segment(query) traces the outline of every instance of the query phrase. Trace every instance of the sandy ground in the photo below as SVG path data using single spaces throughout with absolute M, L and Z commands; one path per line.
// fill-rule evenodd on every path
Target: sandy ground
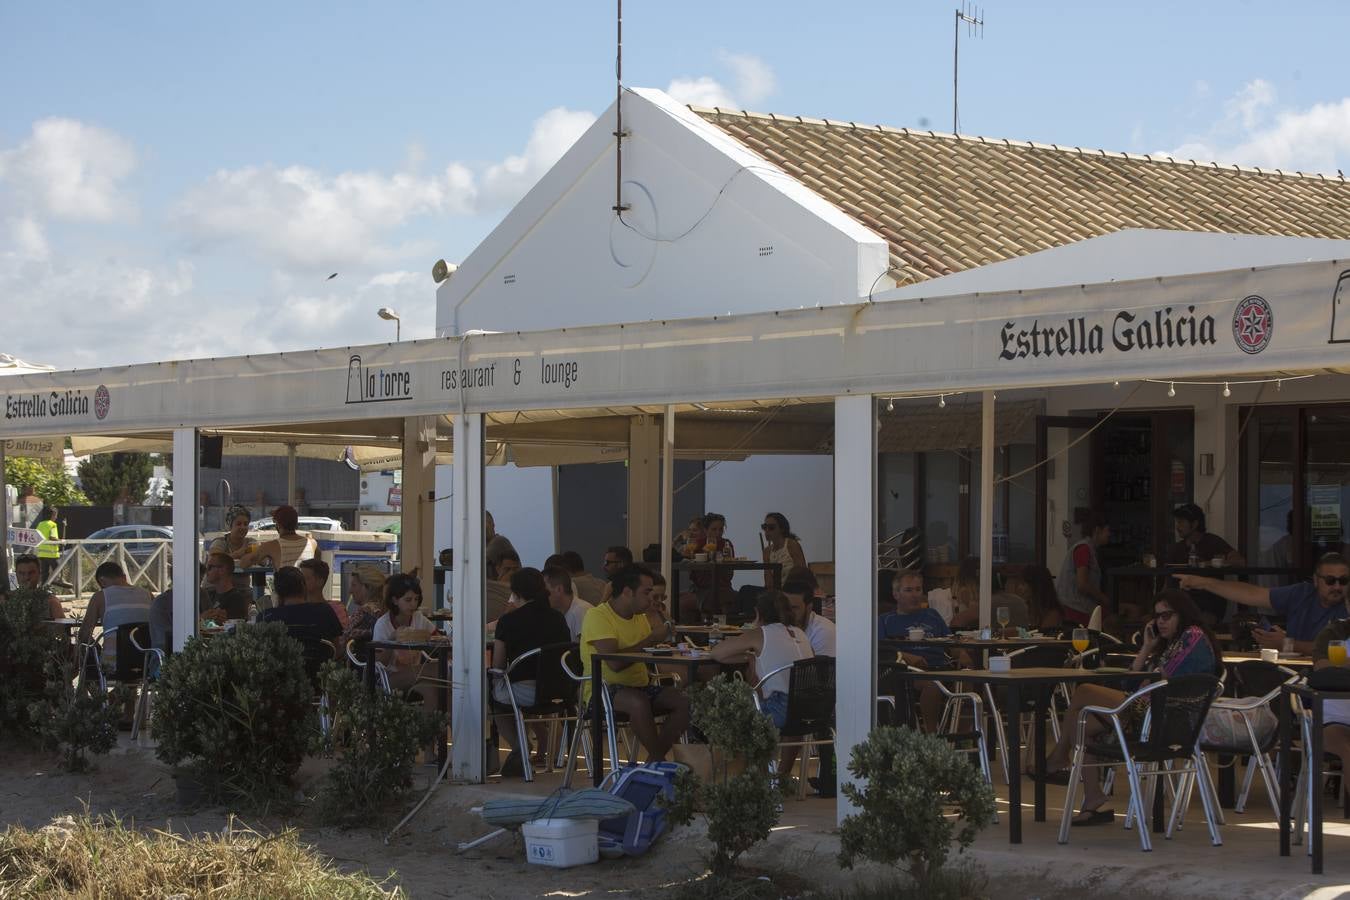
M 1050 822 L 1034 823 L 1025 815 L 1026 843 L 1015 848 L 1007 843 L 1006 801 L 999 801 L 1005 821 L 985 831 L 967 858 L 985 870 L 991 897 L 1065 900 L 1089 895 L 1099 900 L 1147 897 L 1225 900 L 1253 896 L 1290 900 L 1350 897 L 1350 824 L 1328 813 L 1327 876 L 1312 877 L 1301 851 L 1286 860 L 1278 857 L 1269 814 L 1257 804 L 1245 815 L 1230 815 L 1222 847 L 1211 847 L 1196 807 L 1174 841 L 1157 840 L 1153 853 L 1140 853 L 1134 834 L 1116 828 L 1076 829 L 1068 846 L 1054 842 L 1061 793 L 1049 797 Z M 556 774 L 543 776 L 532 786 L 520 781 L 484 786 L 443 785 L 409 828 L 385 845 L 383 828 L 341 830 L 307 825 L 304 814 L 290 824 L 276 817 L 240 820 L 261 832 L 274 832 L 294 823 L 305 840 L 343 869 L 398 882 L 411 897 L 531 898 L 536 897 L 661 897 L 661 888 L 701 876 L 704 847 L 700 828 L 675 829 L 644 857 L 559 871 L 525 864 L 519 838 L 507 835 L 461 855 L 455 845 L 490 831 L 470 809 L 487 798 L 508 793 L 545 795 L 559 782 Z M 95 814 L 114 813 L 144 829 L 160 828 L 182 833 L 220 831 L 230 819 L 227 809 L 185 809 L 179 805 L 169 769 L 157 761 L 149 744 L 134 745 L 125 734 L 114 753 L 98 759 L 95 773 L 77 776 L 56 772 L 48 755 L 0 748 L 0 823 L 39 827 L 57 816 L 89 810 Z M 789 800 L 779 829 L 746 860 L 747 865 L 792 874 L 819 888 L 837 888 L 876 871 L 843 873 L 834 862 L 838 848 L 833 802 Z M 312 794 L 324 763 L 315 760 L 300 771 L 300 788 Z M 418 779 L 424 786 L 435 772 L 423 766 Z

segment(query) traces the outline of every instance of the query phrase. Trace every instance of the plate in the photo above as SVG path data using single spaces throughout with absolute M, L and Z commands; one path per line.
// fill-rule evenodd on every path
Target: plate
M 663 647 L 644 647 L 644 652 L 654 655 L 663 656 L 668 656 L 673 655 L 673 648 Z
M 1088 670 L 1106 674 L 1121 674 L 1128 673 L 1131 669 L 1120 667 L 1111 667 L 1103 666 L 1093 670 Z

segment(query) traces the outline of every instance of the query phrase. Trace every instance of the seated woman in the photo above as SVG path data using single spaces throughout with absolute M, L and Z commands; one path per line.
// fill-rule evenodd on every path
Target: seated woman
M 345 652 L 346 643 L 353 640 L 368 640 L 372 637 L 375 624 L 385 611 L 384 600 L 385 574 L 377 565 L 360 565 L 353 570 L 349 578 L 347 611 L 348 623 L 340 639 L 339 652 Z
M 949 624 L 952 629 L 978 628 L 980 620 L 979 605 L 980 586 L 979 582 L 980 562 L 978 557 L 971 556 L 963 559 L 959 566 L 952 588 L 953 613 Z
M 731 585 L 735 573 L 729 569 L 720 572 L 715 586 L 710 569 L 690 571 L 690 579 L 693 588 L 678 599 L 682 622 L 694 622 L 700 614 L 719 615 L 733 612 L 736 608 L 736 594 Z M 732 541 L 724 536 L 727 523 L 725 516 L 718 513 L 707 513 L 702 520 L 704 536 L 704 545 L 695 548 L 696 553 L 705 553 L 709 562 L 717 559 L 735 559 L 736 553 Z
M 512 660 L 527 652 L 551 644 L 565 644 L 571 640 L 571 631 L 563 614 L 550 605 L 548 587 L 539 569 L 521 568 L 510 574 L 510 588 L 519 603 L 501 616 L 496 625 L 492 650 L 492 668 L 505 671 Z M 511 753 L 500 768 L 503 776 L 523 775 L 523 768 L 520 756 L 522 752 L 511 706 L 512 694 L 520 707 L 533 706 L 535 702 L 537 659 L 524 660 L 510 674 L 511 687 L 509 692 L 504 678 L 494 676 L 491 686 L 492 705 L 496 711 L 497 729 L 511 747 Z M 549 750 L 547 744 L 548 728 L 539 722 L 534 730 L 540 747 L 537 763 L 545 763 Z
M 761 527 L 763 533 L 762 554 L 764 563 L 778 563 L 781 567 L 780 574 L 784 574 L 795 567 L 803 567 L 807 565 L 804 553 L 798 538 L 791 530 L 788 520 L 783 514 L 775 512 L 765 514 L 765 519 Z M 771 588 L 773 573 L 766 570 L 764 574 L 764 588 Z
M 385 586 L 385 605 L 387 612 L 374 624 L 373 639 L 377 641 L 396 641 L 398 629 L 408 627 L 429 631 L 435 627 L 420 611 L 423 597 L 419 579 L 412 574 L 400 573 L 389 579 Z M 377 660 L 384 665 L 392 690 L 407 691 L 417 682 L 420 672 L 421 653 L 416 650 L 380 650 Z
M 1153 618 L 1144 627 L 1142 644 L 1130 667 L 1134 671 L 1156 671 L 1167 677 L 1199 673 L 1217 674 L 1222 659 L 1216 641 L 1202 621 L 1201 612 L 1188 593 L 1177 589 L 1166 589 L 1155 597 Z M 1086 706 L 1117 707 L 1129 696 L 1121 691 L 1100 685 L 1082 684 L 1075 689 L 1070 705 L 1063 718 L 1060 738 L 1047 760 L 1046 769 L 1051 777 L 1066 770 L 1071 758 L 1079 711 Z M 1115 812 L 1099 808 L 1106 799 L 1095 772 L 1084 778 L 1085 794 L 1081 811 L 1073 820 L 1074 825 L 1090 825 L 1111 822 Z M 1085 738 L 1090 742 L 1112 727 L 1103 718 L 1092 716 L 1086 721 Z M 1146 701 L 1128 711 L 1129 725 L 1137 732 L 1147 708 Z
M 266 558 L 270 560 L 275 569 L 292 566 L 301 561 L 314 557 L 317 551 L 317 544 L 311 536 L 297 532 L 298 513 L 294 506 L 283 505 L 276 508 L 273 513 L 273 518 L 278 534 L 277 538 L 260 544 L 255 548 L 250 563 Z
M 1063 626 L 1064 621 L 1053 579 L 1048 569 L 1044 566 L 1031 565 L 1025 568 L 1012 590 L 1024 599 L 1028 610 L 1030 627 L 1046 632 L 1057 630 Z
M 724 664 L 750 662 L 749 676 L 753 683 L 784 665 L 815 656 L 804 631 L 792 625 L 792 612 L 787 596 L 780 591 L 770 590 L 762 592 L 757 601 L 755 623 L 757 627 L 725 640 L 710 649 L 712 658 Z M 785 725 L 791 672 L 785 670 L 769 677 L 761 689 L 763 713 L 780 729 Z M 797 755 L 797 747 L 784 747 L 777 772 L 785 774 L 791 770 Z

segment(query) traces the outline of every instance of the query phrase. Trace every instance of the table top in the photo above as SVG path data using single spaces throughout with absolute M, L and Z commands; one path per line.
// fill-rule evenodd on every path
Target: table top
M 370 641 L 367 645 L 368 649 L 385 650 L 416 650 L 428 653 L 438 653 L 450 649 L 453 643 L 450 639 L 409 642 L 395 640 L 391 641 Z
M 709 561 L 684 560 L 674 565 L 673 569 L 686 570 L 695 570 L 710 569 L 714 567 L 722 569 L 755 570 L 781 569 L 781 563 L 767 563 L 746 558 L 744 559 L 725 559 L 718 561 L 707 560 Z
M 1034 646 L 1072 646 L 1072 639 L 1040 637 L 983 639 L 971 639 L 948 637 L 938 637 L 913 640 L 898 638 L 880 638 L 880 645 L 927 646 L 962 649 L 1015 649 Z
M 985 669 L 953 670 L 927 670 L 902 668 L 900 663 L 881 662 L 882 667 L 891 668 L 903 676 L 911 678 L 950 681 L 967 681 L 983 683 L 1039 683 L 1080 682 L 1159 677 L 1155 672 L 1133 672 L 1128 670 L 1112 668 L 1088 669 L 1048 667 L 1017 668 L 1006 672 L 996 672 Z
M 1312 667 L 1315 663 L 1310 656 L 1298 655 L 1292 657 L 1281 655 L 1276 664 L 1291 667 Z M 1261 659 L 1259 652 L 1236 652 L 1230 651 L 1223 654 L 1222 661 L 1226 663 L 1234 663 L 1259 660 Z
M 1221 567 L 1203 566 L 1192 567 L 1188 565 L 1176 564 L 1166 564 L 1150 567 L 1139 564 L 1126 565 L 1107 569 L 1107 575 L 1158 576 L 1185 574 L 1208 576 L 1237 575 L 1303 575 L 1305 570 L 1291 567 L 1249 566 L 1240 566 L 1226 565 Z
M 591 656 L 592 660 L 638 663 L 664 664 L 673 662 L 687 665 L 710 664 L 719 664 L 707 651 L 674 651 L 670 653 L 657 653 L 641 651 L 603 653 L 598 651 Z

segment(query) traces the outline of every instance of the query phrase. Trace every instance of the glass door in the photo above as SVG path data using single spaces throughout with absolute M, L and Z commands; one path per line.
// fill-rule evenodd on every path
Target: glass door
M 1324 407 L 1307 410 L 1305 418 L 1306 463 L 1304 474 L 1304 536 L 1302 566 L 1311 569 L 1319 555 L 1327 552 L 1344 550 L 1344 516 L 1350 501 L 1350 440 L 1350 407 Z

